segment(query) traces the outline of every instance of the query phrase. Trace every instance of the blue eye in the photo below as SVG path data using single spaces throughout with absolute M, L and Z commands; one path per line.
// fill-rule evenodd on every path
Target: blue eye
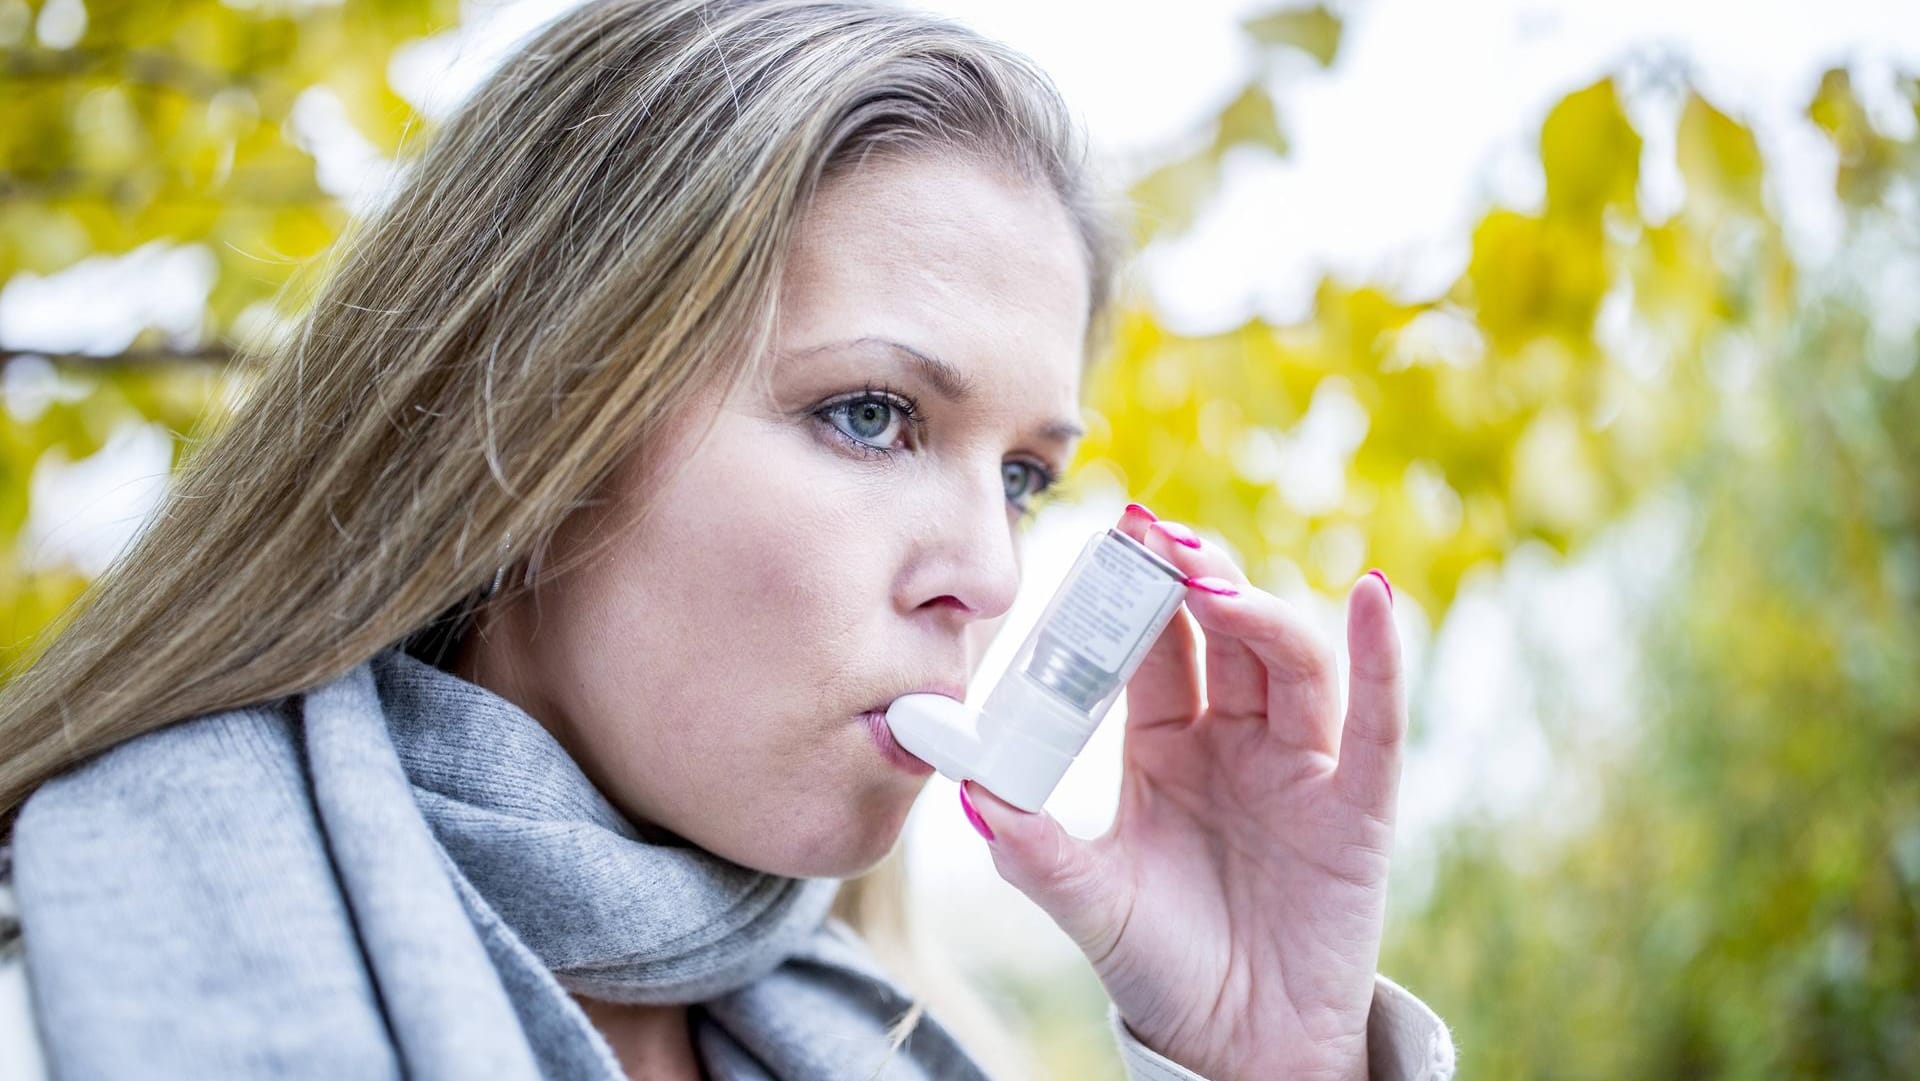
M 909 431 L 917 435 L 924 418 L 914 398 L 883 388 L 869 386 L 864 392 L 819 406 L 812 414 L 829 427 L 843 444 L 868 457 L 885 458 L 898 452 L 896 445 Z M 1030 511 L 1030 501 L 1053 487 L 1058 479 L 1054 471 L 1038 461 L 1014 460 L 1002 464 L 1002 476 L 1007 502 L 1024 514 Z
M 1052 487 L 1056 479 L 1052 470 L 1033 462 L 1017 460 L 1003 463 L 1002 470 L 1008 501 L 1023 511 L 1027 510 L 1031 500 Z
M 899 439 L 898 428 L 905 428 L 917 423 L 919 416 L 916 404 L 910 399 L 869 391 L 857 396 L 829 404 L 821 409 L 818 415 L 827 420 L 838 433 L 857 448 L 882 454 L 891 452 L 891 444 Z

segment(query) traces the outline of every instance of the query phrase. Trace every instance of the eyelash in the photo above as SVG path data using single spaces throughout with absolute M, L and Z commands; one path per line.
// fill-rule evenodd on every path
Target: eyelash
M 850 434 L 832 422 L 832 416 L 842 409 L 869 401 L 876 401 L 895 409 L 905 416 L 908 427 L 917 435 L 926 418 L 915 398 L 885 385 L 868 383 L 861 392 L 836 399 L 816 409 L 813 415 L 847 446 L 866 456 L 877 459 L 891 457 L 895 451 L 868 443 Z M 1056 489 L 1059 479 L 1054 470 L 1039 461 L 1024 459 L 1019 463 L 1027 466 L 1036 477 L 1036 483 L 1028 494 L 1026 504 L 1015 504 L 1024 512 L 1030 512 L 1034 501 Z

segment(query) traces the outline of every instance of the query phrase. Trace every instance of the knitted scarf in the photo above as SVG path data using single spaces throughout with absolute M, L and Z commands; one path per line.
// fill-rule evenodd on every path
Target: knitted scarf
M 620 1081 L 619 1063 L 569 992 L 620 1003 L 685 1004 L 703 1069 L 716 1081 L 982 1079 L 986 1076 L 931 1015 L 889 1056 L 886 1029 L 911 1003 L 845 923 L 826 917 L 839 881 L 754 872 L 689 844 L 648 841 L 605 798 L 539 722 L 507 700 L 394 646 L 320 687 L 266 704 L 207 714 L 132 739 L 39 787 L 15 822 L 13 870 L 36 1015 L 49 1067 L 57 1079 L 372 1078 Z

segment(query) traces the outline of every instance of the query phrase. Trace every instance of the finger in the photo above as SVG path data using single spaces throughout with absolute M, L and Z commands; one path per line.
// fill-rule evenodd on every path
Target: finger
M 1219 595 L 1191 586 L 1187 603 L 1208 639 L 1207 676 L 1210 709 L 1219 708 L 1217 694 L 1230 694 L 1229 705 L 1239 710 L 1251 706 L 1290 744 L 1332 756 L 1338 746 L 1339 705 L 1336 661 L 1332 649 L 1294 606 L 1251 584 L 1223 550 L 1204 542 L 1197 548 L 1172 543 L 1163 549 L 1168 558 L 1191 575 L 1226 579 L 1241 591 L 1236 597 Z M 1231 655 L 1233 668 L 1218 678 L 1214 671 L 1216 653 Z M 1248 674 L 1246 656 L 1257 676 Z
M 1268 711 L 1267 678 L 1265 667 L 1244 641 L 1228 635 L 1214 635 L 1203 619 L 1204 640 L 1206 708 L 1215 714 L 1231 717 L 1266 718 Z M 1150 528 L 1145 544 L 1191 577 L 1209 577 L 1223 580 L 1243 593 L 1251 587 L 1242 570 L 1217 546 L 1208 545 L 1182 524 L 1162 520 Z M 1196 598 L 1213 595 L 1189 586 L 1187 605 L 1197 618 Z
M 1122 876 L 1112 872 L 1107 857 L 1094 843 L 1071 836 L 1045 809 L 1031 814 L 1007 803 L 973 780 L 962 781 L 959 799 L 975 829 L 988 839 L 988 848 L 998 874 L 1039 906 L 1092 959 L 1103 957 L 1119 934 L 1125 904 Z
M 1340 716 L 1336 667 L 1333 654 L 1291 604 L 1251 585 L 1236 596 L 1219 596 L 1192 587 L 1188 603 L 1211 643 L 1223 639 L 1241 643 L 1262 668 L 1265 705 L 1262 716 L 1273 735 L 1288 747 L 1334 758 L 1338 748 Z
M 1350 802 L 1387 821 L 1393 818 L 1407 718 L 1406 694 L 1400 646 L 1392 615 L 1391 587 L 1377 570 L 1361 577 L 1348 597 L 1349 704 L 1340 746 L 1336 780 Z
M 1197 718 L 1203 705 L 1202 680 L 1195 628 L 1185 612 L 1178 610 L 1152 645 L 1126 686 L 1126 727 L 1131 730 L 1168 724 L 1185 726 Z M 1150 511 L 1137 504 L 1130 504 L 1117 527 L 1133 539 L 1146 543 L 1150 524 L 1155 520 Z

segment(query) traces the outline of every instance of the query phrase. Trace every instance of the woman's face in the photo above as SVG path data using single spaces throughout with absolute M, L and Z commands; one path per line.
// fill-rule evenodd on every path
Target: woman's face
M 566 523 L 547 560 L 555 564 L 646 500 L 652 511 L 589 562 L 486 617 L 456 665 L 463 675 L 504 695 L 542 721 L 624 813 L 746 866 L 791 876 L 854 876 L 888 853 L 928 772 L 884 757 L 865 714 L 912 690 L 960 695 L 1020 579 L 1015 530 L 1025 505 L 1070 458 L 1090 281 L 1071 218 L 1052 192 L 976 162 L 928 156 L 871 161 L 824 186 L 804 219 L 783 285 L 770 379 L 704 402 L 661 472 L 635 458 L 615 480 L 609 504 Z

